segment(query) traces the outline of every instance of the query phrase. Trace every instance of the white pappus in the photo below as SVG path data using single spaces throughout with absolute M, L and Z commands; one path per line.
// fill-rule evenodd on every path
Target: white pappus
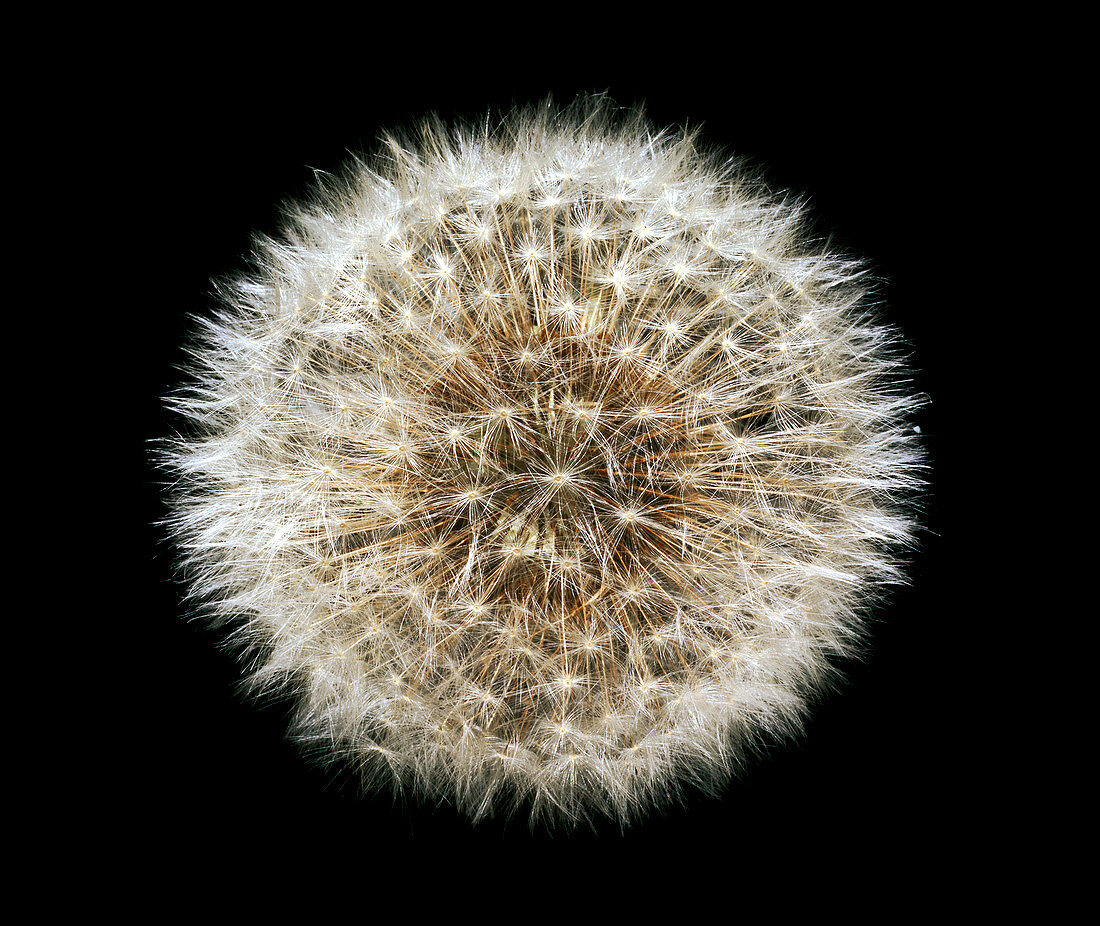
M 833 677 L 835 658 L 859 642 L 862 615 L 881 589 L 902 579 L 897 554 L 911 541 L 921 453 L 906 419 L 915 407 L 894 331 L 876 321 L 859 263 L 823 250 L 806 234 L 801 205 L 779 199 L 735 163 L 701 153 L 690 133 L 655 131 L 639 113 L 617 114 L 602 100 L 583 100 L 563 111 L 548 105 L 514 114 L 499 125 L 450 129 L 434 121 L 289 209 L 284 237 L 259 242 L 256 273 L 229 286 L 193 353 L 192 379 L 171 400 L 186 426 L 161 452 L 173 475 L 172 525 L 192 593 L 259 654 L 250 681 L 259 690 L 288 683 L 300 694 L 299 731 L 317 744 L 355 758 L 367 777 L 456 803 L 473 817 L 516 809 L 568 823 L 604 814 L 626 822 L 690 784 L 712 790 L 762 741 L 796 731 L 808 699 Z

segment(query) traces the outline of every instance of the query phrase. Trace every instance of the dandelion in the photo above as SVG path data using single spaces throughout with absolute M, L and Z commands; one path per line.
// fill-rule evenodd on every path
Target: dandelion
M 914 407 L 892 331 L 873 320 L 860 263 L 820 250 L 805 233 L 802 212 L 729 163 L 701 154 L 690 134 L 653 130 L 640 114 L 617 115 L 599 100 L 517 113 L 496 129 L 425 127 L 415 145 L 397 145 L 290 211 L 284 240 L 260 242 L 256 275 L 227 288 L 222 312 L 205 324 L 190 383 L 171 400 L 190 428 L 163 453 L 175 476 L 172 522 L 194 594 L 261 654 L 250 680 L 257 690 L 288 684 L 297 692 L 302 735 L 354 759 L 368 778 L 453 801 L 473 817 L 518 809 L 571 823 L 603 814 L 626 821 L 691 785 L 714 790 L 765 739 L 795 732 L 808 702 L 859 638 L 861 617 L 882 588 L 902 578 L 897 557 L 914 529 L 906 504 L 918 482 L 919 452 L 905 419 Z

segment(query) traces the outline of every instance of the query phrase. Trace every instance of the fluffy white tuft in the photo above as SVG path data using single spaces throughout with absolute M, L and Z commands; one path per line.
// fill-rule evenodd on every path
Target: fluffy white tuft
M 291 211 L 284 239 L 261 242 L 256 275 L 227 289 L 221 314 L 206 324 L 191 384 L 172 400 L 193 427 L 164 453 L 177 478 L 172 527 L 186 555 L 192 591 L 262 654 L 251 681 L 260 689 L 290 683 L 300 694 L 302 732 L 358 760 L 367 776 L 454 801 L 474 817 L 517 808 L 571 823 L 599 813 L 627 820 L 689 783 L 717 787 L 761 739 L 794 732 L 808 697 L 831 677 L 830 661 L 858 641 L 861 614 L 879 589 L 901 578 L 895 556 L 913 529 L 903 503 L 917 483 L 919 451 L 904 420 L 917 401 L 907 395 L 892 332 L 870 318 L 860 265 L 814 247 L 803 229 L 799 206 L 780 202 L 742 170 L 702 155 L 688 135 L 653 131 L 640 115 L 615 116 L 598 100 L 560 112 L 546 106 L 479 130 L 426 126 L 412 144 L 389 141 L 385 153 Z

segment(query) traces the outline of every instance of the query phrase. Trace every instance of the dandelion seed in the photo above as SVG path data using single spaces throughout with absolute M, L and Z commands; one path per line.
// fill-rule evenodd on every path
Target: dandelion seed
M 297 209 L 285 243 L 261 245 L 259 279 L 240 283 L 200 350 L 192 384 L 172 401 L 196 430 L 163 453 L 179 484 L 171 525 L 212 614 L 246 621 L 243 637 L 269 644 L 255 680 L 294 679 L 305 733 L 356 758 L 367 776 L 450 798 L 475 816 L 519 807 L 574 822 L 601 813 L 628 820 L 678 792 L 687 776 L 706 787 L 721 784 L 759 736 L 795 732 L 806 698 L 859 636 L 860 616 L 884 584 L 902 580 L 896 553 L 912 540 L 913 521 L 904 503 L 919 485 L 920 453 L 894 334 L 869 322 L 858 265 L 803 239 L 798 215 L 676 134 L 654 131 L 640 115 L 617 116 L 602 102 L 583 101 L 571 110 L 521 112 L 496 129 L 429 130 L 421 151 L 392 150 L 354 182 Z

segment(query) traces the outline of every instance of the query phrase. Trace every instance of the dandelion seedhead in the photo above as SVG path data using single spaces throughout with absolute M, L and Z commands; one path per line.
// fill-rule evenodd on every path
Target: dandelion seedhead
M 563 111 L 545 107 L 514 115 L 499 126 L 451 131 L 434 122 L 291 210 L 284 238 L 260 242 L 255 275 L 226 289 L 222 311 L 205 325 L 192 383 L 173 400 L 192 429 L 165 452 L 177 479 L 171 526 L 185 553 L 191 587 L 258 657 L 250 680 L 260 689 L 289 684 L 300 696 L 300 728 L 306 736 L 358 761 L 367 777 L 454 801 L 472 816 L 519 808 L 569 822 L 603 813 L 624 821 L 690 782 L 712 789 L 761 741 L 796 730 L 807 699 L 831 677 L 830 662 L 857 642 L 861 615 L 878 590 L 900 578 L 895 553 L 911 536 L 905 501 L 916 482 L 918 452 L 904 420 L 911 408 L 892 333 L 870 316 L 859 264 L 823 251 L 807 236 L 799 205 L 780 201 L 740 168 L 700 153 L 689 134 L 655 132 L 638 113 L 618 115 L 598 100 Z

